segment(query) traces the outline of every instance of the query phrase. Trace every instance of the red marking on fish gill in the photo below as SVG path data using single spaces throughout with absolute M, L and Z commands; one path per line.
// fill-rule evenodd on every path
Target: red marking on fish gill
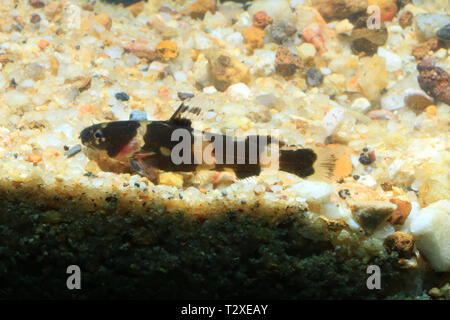
M 119 160 L 123 159 L 127 157 L 132 153 L 133 153 L 141 148 L 139 144 L 136 140 L 132 139 L 129 143 L 122 148 L 115 158 L 115 159 Z

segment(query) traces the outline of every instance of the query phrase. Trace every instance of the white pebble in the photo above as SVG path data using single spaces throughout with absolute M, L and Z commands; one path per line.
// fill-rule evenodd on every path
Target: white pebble
M 404 100 L 402 96 L 394 94 L 390 95 L 389 95 L 382 97 L 381 102 L 381 107 L 384 109 L 392 111 L 395 110 L 402 108 L 405 106 Z
M 325 116 L 322 121 L 322 125 L 326 130 L 328 135 L 331 135 L 340 122 L 343 120 L 344 116 L 345 109 L 341 107 L 335 107 L 330 110 Z
M 213 94 L 218 91 L 216 89 L 214 86 L 209 86 L 204 88 L 203 89 L 203 93 L 209 94 Z
M 212 41 L 201 33 L 196 33 L 194 36 L 195 45 L 195 49 L 200 50 L 204 50 L 209 49 L 212 45 Z
M 73 135 L 73 127 L 68 124 L 63 124 L 61 125 L 60 125 L 56 128 L 53 131 L 58 135 L 62 133 L 68 140 L 72 139 Z
M 332 72 L 332 70 L 328 68 L 320 68 L 320 70 L 324 77 L 325 76 L 330 75 Z
M 320 214 L 323 215 L 329 219 L 343 219 L 345 220 L 351 217 L 351 211 L 343 206 L 339 206 L 335 204 L 329 203 L 327 203 L 322 206 L 321 205 Z
M 48 134 L 42 136 L 37 139 L 37 143 L 43 148 L 50 147 L 58 147 L 62 145 L 63 144 L 61 140 L 56 138 L 53 134 Z
M 340 21 L 335 25 L 334 30 L 339 34 L 345 34 L 349 36 L 351 35 L 351 31 L 353 30 L 353 26 L 349 21 L 350 20 L 346 19 Z
M 193 78 L 199 85 L 206 86 L 210 83 L 209 79 L 210 75 L 209 70 L 209 63 L 205 56 L 202 54 L 200 54 L 193 66 L 192 69 L 192 76 Z
M 275 65 L 276 53 L 270 50 L 258 49 L 254 51 L 252 64 L 251 73 L 256 74 L 262 74 L 267 76 L 275 71 Z
M 21 119 L 18 115 L 11 115 L 9 119 L 9 121 L 10 121 L 12 125 L 17 125 Z
M 206 118 L 206 119 L 210 120 L 216 117 L 216 113 L 212 111 L 208 111 L 205 116 Z
M 112 59 L 120 59 L 124 51 L 125 50 L 121 47 L 117 46 L 110 46 L 112 47 L 108 47 L 105 49 L 105 53 Z
M 164 68 L 168 65 L 157 61 L 153 61 L 149 66 L 148 69 L 150 71 L 152 70 L 160 72 L 164 70 Z
M 276 185 L 271 187 L 272 191 L 276 193 L 276 192 L 280 192 L 283 191 L 283 187 L 279 185 Z
M 124 109 L 124 107 L 122 103 L 114 103 L 111 110 L 114 115 L 117 119 L 126 119 L 128 118 L 128 114 Z
M 227 36 L 225 39 L 226 42 L 231 44 L 234 46 L 240 46 L 243 42 L 244 40 L 242 34 L 238 32 L 236 32 Z
M 227 89 L 227 93 L 231 95 L 232 96 L 240 96 L 246 99 L 247 99 L 250 97 L 251 93 L 250 89 L 243 83 L 237 83 L 232 85 Z
M 358 182 L 369 187 L 373 187 L 377 185 L 377 183 L 376 181 L 372 176 L 368 175 L 363 175 L 359 178 Z
M 401 26 L 397 25 L 392 25 L 387 27 L 389 34 L 393 34 L 395 33 L 400 34 L 404 32 L 403 28 Z
M 77 30 L 80 29 L 81 23 L 81 15 L 82 11 L 81 8 L 75 5 L 71 4 L 69 4 L 65 9 L 65 13 L 66 27 L 69 29 L 73 29 Z
M 370 102 L 365 98 L 361 97 L 363 98 L 358 98 L 353 101 L 351 105 L 351 108 L 356 111 L 358 111 L 362 113 L 366 112 L 371 106 Z
M 4 96 L 6 104 L 11 107 L 18 107 L 26 105 L 29 103 L 29 97 L 28 95 L 16 90 L 12 90 L 7 92 Z
M 187 75 L 183 72 L 179 71 L 175 71 L 173 77 L 174 75 L 175 80 L 179 82 L 183 82 L 187 80 Z
M 411 232 L 416 240 L 416 244 L 420 252 L 423 253 L 435 271 L 446 272 L 450 272 L 450 200 L 440 200 L 419 211 L 418 214 L 414 215 L 411 225 Z
M 250 27 L 252 24 L 252 19 L 250 15 L 247 11 L 244 11 L 239 17 L 237 23 L 236 21 L 235 27 L 237 30 L 241 29 L 245 27 Z
M 402 67 L 402 61 L 401 57 L 396 54 L 381 47 L 379 47 L 378 50 L 378 55 L 383 58 L 385 59 L 386 67 L 387 71 L 390 72 L 394 72 L 400 70 Z
M 297 197 L 305 198 L 308 201 L 319 203 L 325 203 L 327 202 L 332 191 L 332 186 L 331 186 L 324 182 L 321 182 L 304 180 L 300 182 L 291 186 L 287 191 L 289 191 Z
M 99 188 L 104 184 L 104 180 L 100 178 L 95 178 L 91 179 L 91 182 L 94 188 Z
M 298 54 L 302 59 L 304 59 L 311 58 L 315 56 L 317 52 L 316 48 L 312 44 L 308 43 L 303 43 L 297 48 Z
M 361 227 L 353 218 L 349 218 L 345 221 L 346 223 L 350 228 L 351 229 L 354 231 L 360 230 L 361 228 Z
M 27 88 L 32 87 L 36 84 L 35 83 L 32 79 L 28 79 L 24 80 L 21 84 L 21 86 Z

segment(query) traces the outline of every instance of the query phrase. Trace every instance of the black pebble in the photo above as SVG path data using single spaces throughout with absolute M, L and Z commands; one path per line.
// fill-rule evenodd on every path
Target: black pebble
M 323 81 L 323 75 L 319 69 L 315 68 L 310 68 L 306 73 L 306 81 L 309 86 L 315 87 L 320 85 Z
M 351 195 L 349 190 L 347 189 L 343 189 L 338 192 L 339 196 L 343 199 L 345 199 Z
M 118 100 L 123 101 L 128 101 L 129 99 L 129 95 L 127 93 L 123 92 L 119 92 L 115 94 L 115 98 Z
M 450 41 L 450 24 L 448 24 L 438 30 L 436 33 L 437 35 L 440 39 Z
M 12 88 L 16 88 L 17 86 L 17 81 L 16 83 L 15 78 L 12 78 L 9 84 L 10 87 Z
M 372 163 L 369 156 L 365 154 L 361 154 L 359 158 L 359 162 L 364 165 L 370 165 Z

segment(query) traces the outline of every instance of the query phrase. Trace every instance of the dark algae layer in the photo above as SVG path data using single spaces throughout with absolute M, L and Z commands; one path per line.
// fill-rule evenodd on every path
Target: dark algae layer
M 374 259 L 365 262 L 334 247 L 319 234 L 306 234 L 306 212 L 296 207 L 276 216 L 255 215 L 249 212 L 224 212 L 205 219 L 179 212 L 170 214 L 154 205 L 141 210 L 124 210 L 119 207 L 120 199 L 113 196 L 105 198 L 103 208 L 93 212 L 81 210 L 83 199 L 61 197 L 47 203 L 43 201 L 49 194 L 37 196 L 25 187 L 27 198 L 24 193 L 1 190 L 0 232 L 2 236 L 0 247 L 0 298 L 16 299 L 33 298 L 43 299 L 134 298 L 157 299 L 219 299 L 240 298 L 263 299 L 360 299 L 387 298 L 391 296 L 415 298 L 408 291 L 408 277 L 412 274 L 395 268 L 397 258 Z M 374 263 L 382 268 L 382 290 L 367 290 L 367 265 Z M 68 290 L 66 268 L 74 263 L 81 268 L 81 290 Z M 33 202 L 28 197 L 38 199 Z

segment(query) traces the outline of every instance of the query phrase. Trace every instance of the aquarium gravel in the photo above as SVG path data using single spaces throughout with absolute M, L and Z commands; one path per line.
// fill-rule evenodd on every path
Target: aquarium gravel
M 448 27 L 450 20 L 448 1 L 432 0 L 299 0 L 217 1 L 213 0 L 133 1 L 124 5 L 118 1 L 66 0 L 13 1 L 0 1 L 0 284 L 0 298 L 96 298 L 203 299 L 244 298 L 294 299 L 411 298 L 450 299 L 450 161 L 449 138 L 450 65 Z M 188 173 L 160 172 L 156 183 L 128 168 L 105 167 L 80 144 L 79 133 L 91 124 L 120 120 L 168 120 L 183 101 L 203 111 L 191 122 L 194 129 L 224 134 L 229 129 L 241 137 L 260 131 L 276 130 L 285 143 L 309 148 L 322 145 L 335 153 L 335 175 L 332 180 L 307 179 L 282 171 L 236 180 L 221 172 Z M 66 290 L 67 266 L 78 265 L 82 271 L 83 290 Z M 382 289 L 371 290 L 366 286 L 369 265 L 381 267 Z M 374 6 L 380 10 L 375 21 L 367 9 Z

